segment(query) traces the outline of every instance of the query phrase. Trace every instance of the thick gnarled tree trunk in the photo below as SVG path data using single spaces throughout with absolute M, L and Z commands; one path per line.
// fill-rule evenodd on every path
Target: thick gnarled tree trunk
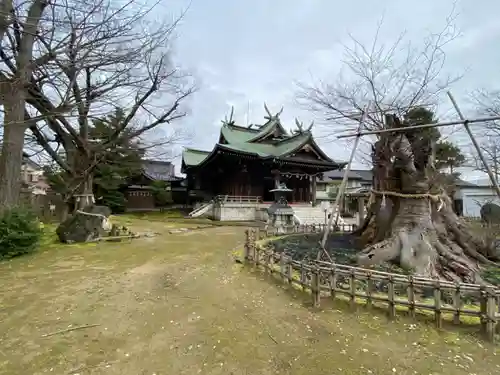
M 367 218 L 359 233 L 367 246 L 361 252 L 358 257 L 359 264 L 366 266 L 389 262 L 395 262 L 417 275 L 454 281 L 482 283 L 479 273 L 481 264 L 493 264 L 493 254 L 487 242 L 474 236 L 469 227 L 453 211 L 452 202 L 433 167 L 433 148 L 431 142 L 416 131 L 408 131 L 404 133 L 384 133 L 373 147 L 374 187 L 374 194 Z M 394 116 L 388 116 L 388 126 L 400 127 L 400 121 Z

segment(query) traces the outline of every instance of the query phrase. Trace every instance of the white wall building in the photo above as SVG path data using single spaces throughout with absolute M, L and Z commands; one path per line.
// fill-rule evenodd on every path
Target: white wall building
M 480 207 L 486 203 L 492 202 L 500 205 L 500 201 L 490 183 L 489 180 L 481 180 L 474 183 L 461 180 L 457 180 L 456 184 L 457 190 L 454 197 L 455 210 L 465 217 L 480 217 Z M 339 186 L 343 178 L 344 171 L 333 171 L 324 174 L 323 180 L 318 179 L 316 195 L 317 201 L 333 201 Z M 371 188 L 372 180 L 372 172 L 368 170 L 351 170 L 348 176 L 347 187 L 346 192 L 354 192 Z
M 316 183 L 316 201 L 334 200 L 336 194 L 344 175 L 344 171 L 331 171 L 324 174 L 322 180 L 318 179 Z M 368 170 L 351 170 L 348 175 L 347 185 L 346 187 L 347 191 L 361 188 L 362 187 L 370 187 L 372 182 L 372 172 Z
M 455 199 L 462 199 L 463 203 L 463 216 L 468 217 L 480 217 L 480 210 L 483 205 L 487 203 L 494 203 L 500 206 L 500 200 L 497 195 L 489 180 L 479 180 L 460 187 L 459 191 L 455 195 Z

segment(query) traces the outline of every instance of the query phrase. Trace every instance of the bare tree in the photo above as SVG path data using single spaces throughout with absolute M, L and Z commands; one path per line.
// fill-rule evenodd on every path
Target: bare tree
M 500 139 L 498 135 L 492 134 L 482 136 L 480 147 L 483 155 L 494 176 L 498 184 L 500 175 Z M 486 170 L 481 160 L 475 155 L 472 160 L 473 162 L 473 167 L 477 170 L 486 173 Z
M 428 130 L 409 130 L 404 132 L 388 132 L 377 135 L 372 146 L 371 156 L 374 176 L 371 204 L 365 221 L 357 232 L 362 238 L 366 246 L 359 255 L 359 264 L 370 265 L 390 261 L 394 261 L 420 275 L 479 283 L 479 263 L 493 263 L 487 258 L 494 257 L 490 246 L 472 235 L 465 224 L 459 220 L 453 209 L 453 203 L 445 187 L 451 184 L 434 167 L 436 139 Z M 438 95 L 457 78 L 442 74 L 445 58 L 444 47 L 458 35 L 453 25 L 454 16 L 450 16 L 444 29 L 438 33 L 429 35 L 419 50 L 410 44 L 404 45 L 402 36 L 391 46 L 378 45 L 378 32 L 372 47 L 366 47 L 352 37 L 353 47 L 346 47 L 347 57 L 345 63 L 350 75 L 348 80 L 314 86 L 303 86 L 299 99 L 328 120 L 333 133 L 352 128 L 352 119 L 359 117 L 365 107 L 370 104 L 370 108 L 365 114 L 365 130 L 376 130 L 414 125 L 414 121 L 407 116 L 408 112 L 417 107 L 428 107 L 436 104 Z
M 92 187 L 92 175 L 95 168 L 119 142 L 124 142 L 124 136 L 131 138 L 145 138 L 148 132 L 169 124 L 185 116 L 184 102 L 194 90 L 190 77 L 172 62 L 170 46 L 172 34 L 180 18 L 170 22 L 154 24 L 147 18 L 155 8 L 141 6 L 132 1 L 117 6 L 110 0 L 87 0 L 77 6 L 68 0 L 60 14 L 48 21 L 47 29 L 57 29 L 52 34 L 46 33 L 38 38 L 47 54 L 53 56 L 50 62 L 40 66 L 33 74 L 29 87 L 27 99 L 29 106 L 24 113 L 24 118 L 37 142 L 67 176 L 66 181 L 69 185 L 66 201 L 78 195 L 79 208 L 93 202 Z M 106 140 L 96 143 L 89 136 L 89 130 L 93 119 L 101 119 L 114 112 L 117 107 L 125 108 L 126 113 L 121 124 L 112 131 Z M 171 143 L 173 132 L 159 143 Z
M 423 41 L 421 46 L 414 46 L 410 41 L 406 41 L 404 33 L 400 35 L 392 45 L 380 44 L 379 34 L 383 25 L 382 20 L 378 25 L 375 37 L 371 46 L 366 46 L 350 34 L 351 45 L 344 45 L 345 55 L 343 62 L 348 74 L 340 75 L 335 82 L 320 81 L 315 85 L 301 84 L 298 100 L 327 120 L 332 133 L 342 130 L 355 131 L 358 125 L 351 120 L 358 118 L 362 110 L 369 104 L 372 109 L 367 115 L 364 126 L 368 131 L 384 127 L 384 113 L 390 112 L 402 117 L 413 107 L 427 107 L 436 105 L 438 96 L 453 82 L 461 77 L 444 75 L 443 70 L 446 58 L 444 48 L 458 37 L 459 33 L 454 25 L 455 15 L 454 10 L 447 19 L 445 27 L 437 33 L 431 33 Z M 333 130 L 334 122 L 338 127 Z
M 26 2 L 14 2 L 10 0 L 0 0 L 0 58 L 3 63 L 0 69 L 0 98 L 4 111 L 3 139 L 0 160 L 0 211 L 16 205 L 18 203 L 21 184 L 21 170 L 24 135 L 29 123 L 25 121 L 25 111 L 27 88 L 31 81 L 33 72 L 41 61 L 33 54 L 42 17 L 50 3 L 45 0 L 34 0 Z M 49 60 L 51 56 L 38 56 L 42 61 Z
M 481 132 L 480 147 L 488 165 L 489 165 L 497 182 L 499 181 L 500 173 L 500 123 L 497 121 L 486 123 L 486 128 Z M 476 106 L 479 113 L 492 116 L 500 116 L 500 91 L 496 90 L 479 90 L 471 94 L 472 101 Z M 475 155 L 472 159 L 472 167 L 479 171 L 486 172 L 481 160 Z

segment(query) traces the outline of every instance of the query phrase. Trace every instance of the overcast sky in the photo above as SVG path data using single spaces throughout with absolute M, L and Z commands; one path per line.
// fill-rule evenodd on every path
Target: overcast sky
M 297 82 L 311 83 L 317 80 L 334 81 L 342 66 L 343 44 L 350 44 L 349 33 L 364 43 L 371 44 L 379 22 L 383 17 L 383 23 L 379 38 L 380 42 L 389 44 L 404 31 L 409 40 L 417 43 L 431 31 L 441 31 L 452 8 L 453 0 L 380 0 L 376 1 L 362 0 L 340 1 L 324 0 L 192 0 L 189 10 L 177 31 L 178 36 L 175 42 L 175 59 L 195 75 L 200 89 L 190 103 L 190 114 L 181 124 L 193 134 L 186 146 L 210 150 L 218 138 L 221 121 L 234 104 L 236 122 L 243 124 L 264 122 L 264 100 L 273 112 L 285 107 L 281 118 L 286 128 L 292 128 L 295 116 L 306 122 L 313 120 L 315 115 L 296 105 Z M 500 51 L 497 44 L 500 40 L 500 2 L 492 0 L 457 0 L 456 5 L 456 25 L 461 31 L 461 36 L 447 46 L 446 72 L 464 73 L 464 77 L 450 88 L 466 113 L 473 114 L 473 108 L 467 102 L 467 95 L 475 89 L 500 87 L 499 77 Z M 348 160 L 349 148 L 342 142 L 322 138 L 318 141 L 333 159 Z M 189 1 L 177 0 L 166 11 L 174 14 L 189 5 Z M 445 107 L 439 109 L 444 116 L 453 114 Z M 179 160 L 176 161 L 178 173 Z

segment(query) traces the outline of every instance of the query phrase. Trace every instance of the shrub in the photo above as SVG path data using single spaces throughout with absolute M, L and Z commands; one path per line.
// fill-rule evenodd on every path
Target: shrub
M 97 198 L 97 204 L 106 206 L 110 208 L 113 214 L 119 214 L 125 212 L 126 200 L 125 195 L 121 192 L 117 190 L 109 190 L 103 192 L 101 197 Z
M 171 192 L 167 191 L 168 184 L 166 182 L 162 181 L 156 181 L 151 184 L 153 198 L 154 196 L 155 206 L 159 207 L 163 207 L 167 205 L 172 203 L 172 201 Z
M 42 236 L 42 228 L 38 219 L 31 211 L 21 208 L 14 208 L 3 213 L 0 217 L 0 259 L 5 258 L 10 258 L 33 252 L 36 248 Z

